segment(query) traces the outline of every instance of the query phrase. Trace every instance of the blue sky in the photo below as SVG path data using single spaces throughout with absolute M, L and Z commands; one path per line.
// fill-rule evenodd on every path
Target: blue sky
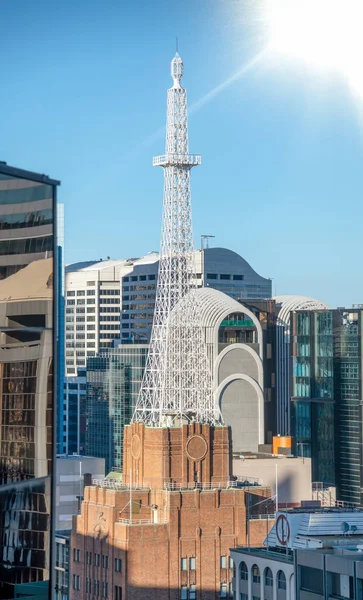
M 167 88 L 172 84 L 168 69 L 175 50 L 175 35 L 179 37 L 179 51 L 185 63 L 184 83 L 190 107 L 247 65 L 264 47 L 251 10 L 247 10 L 250 0 L 153 0 L 102 0 L 0 0 L 1 10 L 0 30 L 1 82 L 0 159 L 12 165 L 41 172 L 62 181 L 59 197 L 66 207 L 66 258 L 68 262 L 111 256 L 115 258 L 137 256 L 159 248 L 163 183 L 162 170 L 151 167 L 152 156 L 163 152 Z M 191 113 L 189 122 L 190 152 L 202 153 L 203 164 L 192 172 L 194 239 L 199 247 L 201 234 L 215 234 L 214 244 L 236 250 L 262 275 L 273 278 L 277 294 L 293 293 L 315 296 L 336 307 L 363 302 L 363 281 L 361 274 L 363 202 L 362 187 L 363 142 L 361 112 L 344 81 L 336 76 L 312 70 L 300 62 L 282 59 L 279 63 L 262 60 Z

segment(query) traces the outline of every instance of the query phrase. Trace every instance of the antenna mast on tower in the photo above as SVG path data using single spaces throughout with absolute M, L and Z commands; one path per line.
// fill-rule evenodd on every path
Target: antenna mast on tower
M 190 178 L 191 168 L 201 164 L 201 155 L 188 154 L 187 93 L 180 83 L 183 73 L 183 63 L 177 51 L 171 63 L 172 87 L 168 90 L 167 97 L 166 149 L 164 155 L 154 157 L 152 165 L 164 167 L 164 194 L 159 269 L 153 325 L 147 363 L 139 396 L 132 421 L 140 421 L 150 426 L 176 426 L 189 421 L 196 421 L 213 425 L 222 423 L 220 411 L 214 402 L 211 371 L 201 324 L 198 320 L 198 297 L 196 293 L 196 277 L 194 272 Z

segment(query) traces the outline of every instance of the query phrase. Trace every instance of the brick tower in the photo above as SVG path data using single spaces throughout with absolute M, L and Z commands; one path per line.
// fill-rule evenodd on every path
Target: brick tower
M 179 83 L 183 73 L 183 64 L 178 53 L 172 62 L 173 87 L 168 91 L 166 153 L 153 162 L 164 167 L 164 204 L 158 287 L 150 350 L 144 378 L 132 423 L 125 427 L 122 481 L 108 478 L 85 488 L 81 514 L 74 517 L 71 544 L 70 600 L 95 600 L 99 597 L 117 600 L 208 600 L 231 597 L 233 570 L 229 557 L 229 548 L 239 545 L 261 544 L 267 532 L 264 520 L 248 520 L 253 505 L 270 496 L 270 490 L 260 487 L 239 487 L 231 474 L 231 437 L 229 428 L 224 426 L 219 407 L 215 405 L 210 368 L 201 327 L 196 318 L 195 276 L 193 272 L 190 185 L 190 169 L 200 163 L 200 157 L 188 153 L 186 93 Z M 184 311 L 173 309 L 181 303 Z

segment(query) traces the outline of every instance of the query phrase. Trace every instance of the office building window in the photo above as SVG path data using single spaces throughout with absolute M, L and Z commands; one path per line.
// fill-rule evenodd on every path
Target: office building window
M 265 570 L 265 578 L 264 576 L 265 582 L 265 586 L 273 586 L 273 575 L 271 570 L 268 566 Z
M 219 277 L 217 276 L 219 275 L 211 273 L 207 273 L 207 279 L 215 280 Z
M 240 565 L 239 570 L 240 568 L 240 578 L 243 580 L 247 581 L 248 579 L 248 568 L 245 562 L 241 562 Z
M 74 297 L 75 295 L 75 291 L 67 291 L 66 293 L 67 297 Z
M 102 585 L 102 598 L 108 598 L 108 584 L 107 582 L 103 582 Z
M 220 559 L 220 568 L 227 568 L 227 557 L 225 556 L 221 556 Z
M 182 571 L 186 571 L 187 569 L 187 558 L 181 558 L 181 569 Z
M 129 282 L 129 276 L 125 276 L 124 278 L 123 276 L 123 282 Z
M 235 274 L 234 276 L 233 274 L 233 280 L 236 281 L 240 281 L 244 280 L 244 275 L 239 275 Z
M 95 553 L 94 558 L 94 564 L 95 566 L 99 566 L 100 564 L 100 555 L 99 553 Z
M 231 275 L 229 274 L 220 274 L 220 279 L 223 280 L 229 280 L 231 279 Z
M 155 276 L 156 278 L 155 274 L 151 274 L 149 275 L 148 276 L 148 280 L 155 280 Z
M 277 588 L 280 589 L 286 590 L 286 577 L 283 571 L 280 570 L 277 575 Z
M 94 289 L 91 289 L 87 290 L 87 296 L 95 295 L 95 291 Z
M 188 600 L 188 587 L 186 585 L 182 585 L 180 589 L 180 600 Z
M 252 568 L 252 577 L 253 583 L 260 583 L 260 570 L 259 568 L 255 563 Z
M 196 600 L 196 586 L 195 584 L 191 584 L 189 588 L 189 600 Z
M 108 569 L 108 555 L 102 555 L 102 567 L 106 569 Z
M 80 582 L 80 575 L 75 575 L 74 573 L 73 578 L 73 590 L 80 591 L 81 587 Z
M 122 559 L 118 558 L 115 558 L 115 571 L 118 572 L 122 572 Z
M 195 557 L 191 557 L 189 560 L 189 569 L 191 570 L 195 570 L 196 568 L 196 559 Z
M 122 600 L 122 587 L 120 586 L 115 586 L 114 589 L 114 600 Z
M 220 598 L 227 598 L 227 583 L 221 583 L 220 586 Z
M 76 562 L 80 562 L 81 552 L 80 554 L 80 549 L 73 548 L 73 561 Z
M 94 595 L 98 597 L 99 595 L 99 580 L 94 580 Z

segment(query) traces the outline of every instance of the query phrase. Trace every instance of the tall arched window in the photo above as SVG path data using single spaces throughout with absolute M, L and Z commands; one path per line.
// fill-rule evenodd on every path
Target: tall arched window
M 268 566 L 265 570 L 264 575 L 264 580 L 265 586 L 273 586 L 273 575 L 271 570 Z
M 240 573 L 240 579 L 248 581 L 248 568 L 245 562 L 241 562 L 239 567 Z
M 277 574 L 277 588 L 280 589 L 286 590 L 286 577 L 283 571 L 279 570 Z
M 260 570 L 259 568 L 255 563 L 252 568 L 252 579 L 253 583 L 260 583 Z

